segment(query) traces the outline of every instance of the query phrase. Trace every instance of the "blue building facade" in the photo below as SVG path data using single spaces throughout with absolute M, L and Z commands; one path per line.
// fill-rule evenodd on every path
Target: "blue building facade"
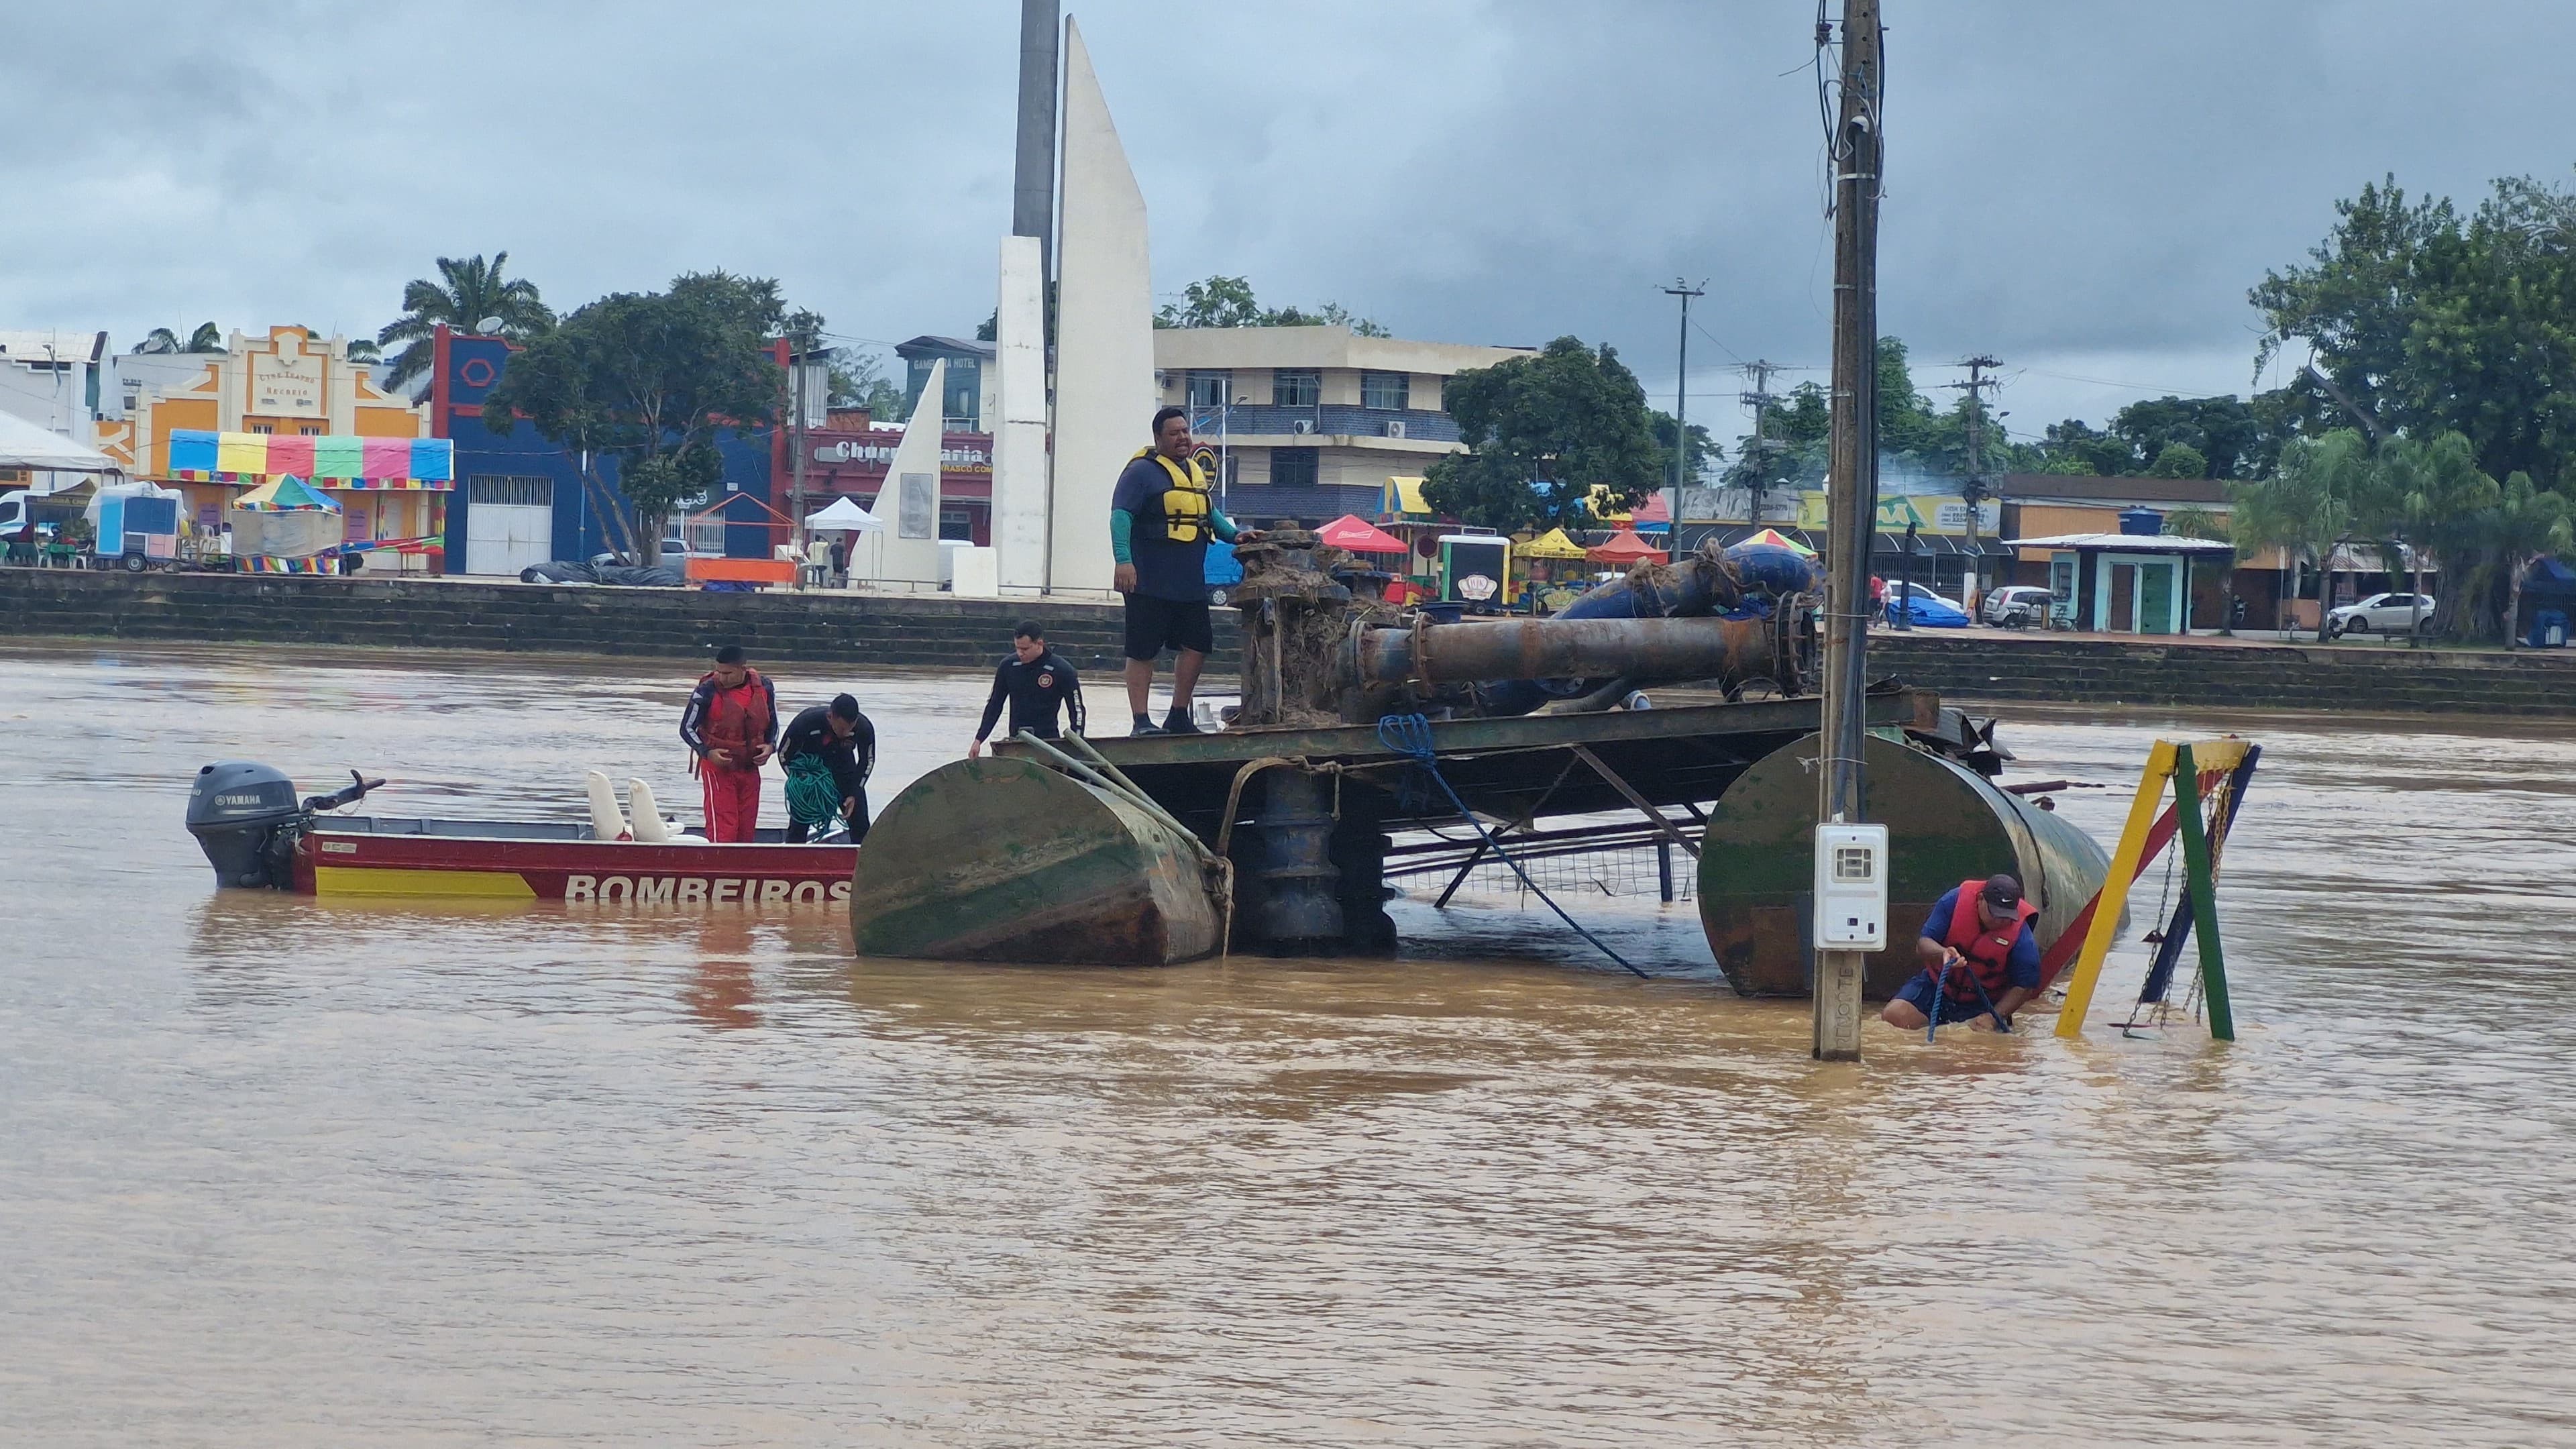
M 616 485 L 618 460 L 611 456 L 594 459 L 595 481 L 585 482 L 579 454 L 543 438 L 523 419 L 506 435 L 491 430 L 484 418 L 484 399 L 500 380 L 515 349 L 502 338 L 460 334 L 441 327 L 434 337 L 431 394 L 432 435 L 454 441 L 456 485 L 446 509 L 446 569 L 452 574 L 514 575 L 529 563 L 585 559 L 619 548 L 611 514 L 640 542 L 643 531 Z M 778 439 L 765 427 L 720 438 L 728 557 L 764 557 L 781 536 L 767 512 L 779 472 Z

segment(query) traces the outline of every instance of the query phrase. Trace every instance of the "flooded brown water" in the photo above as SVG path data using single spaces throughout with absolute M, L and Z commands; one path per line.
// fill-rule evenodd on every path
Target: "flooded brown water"
M 674 733 L 683 672 L 578 662 L 57 646 L 0 651 L 0 867 L 9 944 L 0 971 L 0 1443 L 37 1445 L 898 1444 L 2576 1444 L 2571 882 L 2576 876 L 2576 729 L 2458 720 L 2017 713 L 2004 735 L 2031 777 L 2130 778 L 2153 734 L 2244 729 L 2269 747 L 2221 895 L 2244 1040 L 2113 1032 L 2143 957 L 2126 946 L 2084 1042 L 1871 1030 L 1860 1067 L 1811 1064 L 1803 1005 L 1738 1001 L 1716 983 L 1687 906 L 1579 905 L 1669 981 L 1610 973 L 1541 913 L 1399 911 L 1408 953 L 1397 962 L 1245 962 L 1130 974 L 852 963 L 836 916 L 370 908 L 216 890 L 179 820 L 188 775 L 212 758 L 265 758 L 318 789 L 353 765 L 392 776 L 388 813 L 573 813 L 583 766 L 645 774 L 670 804 L 693 804 Z M 876 800 L 965 746 L 983 681 L 786 670 L 785 704 L 855 688 L 885 742 Z M 2106 790 L 2062 796 L 2067 813 L 2108 840 L 2126 799 Z

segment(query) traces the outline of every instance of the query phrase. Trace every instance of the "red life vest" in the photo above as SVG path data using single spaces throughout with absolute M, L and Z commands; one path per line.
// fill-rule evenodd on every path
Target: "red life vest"
M 1945 974 L 1939 967 L 1931 968 L 1954 1000 L 1977 1003 L 1979 985 L 1988 997 L 1999 997 L 2009 982 L 2009 957 L 2023 927 L 2035 921 L 2039 913 L 2025 898 L 2017 903 L 2013 919 L 1994 929 L 1984 926 L 1978 907 L 1986 881 L 1979 879 L 1962 882 L 1958 889 L 1956 903 L 1943 935 L 1944 944 L 1957 951 L 1966 963 L 1965 969 L 1952 965 Z
M 746 670 L 744 682 L 735 688 L 713 687 L 701 735 L 708 749 L 726 751 L 734 769 L 752 769 L 751 750 L 767 742 L 772 719 L 769 693 L 762 678 L 755 670 Z M 712 685 L 715 677 L 711 672 L 699 682 L 703 685 Z

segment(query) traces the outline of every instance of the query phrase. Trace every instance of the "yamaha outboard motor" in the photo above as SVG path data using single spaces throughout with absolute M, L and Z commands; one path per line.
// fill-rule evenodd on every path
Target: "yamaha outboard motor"
M 335 793 L 296 799 L 292 780 L 275 768 L 254 762 L 230 761 L 203 766 L 192 786 L 186 817 L 187 828 L 198 840 L 222 887 L 290 889 L 292 885 L 292 851 L 314 812 L 350 804 L 384 782 L 367 780 L 352 771 L 352 784 Z
M 202 767 L 192 786 L 185 822 L 214 868 L 220 887 L 286 888 L 292 883 L 288 869 L 293 838 L 301 832 L 305 817 L 289 777 L 270 766 L 232 760 Z

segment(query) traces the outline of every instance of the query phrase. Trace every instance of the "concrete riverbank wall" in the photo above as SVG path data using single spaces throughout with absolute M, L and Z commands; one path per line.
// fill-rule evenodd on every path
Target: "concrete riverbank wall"
M 1114 605 L 854 594 L 736 594 L 472 582 L 0 569 L 0 635 L 156 641 L 247 641 L 700 659 L 719 642 L 741 642 L 762 660 L 920 668 L 988 666 L 1002 655 L 1018 618 L 1041 619 L 1051 643 L 1081 671 L 1114 670 L 1121 654 L 1120 612 Z M 2576 651 L 2486 653 L 2354 645 L 2329 647 L 2028 636 L 1971 630 L 1873 634 L 1870 673 L 1937 690 L 1949 699 L 2355 711 L 2417 711 L 2576 718 Z M 1220 609 L 1214 672 L 1232 672 L 1238 655 L 1235 616 Z
M 1018 600 L 957 600 L 944 595 L 736 593 L 427 580 L 96 572 L 0 569 L 0 631 L 10 635 L 100 637 L 142 641 L 213 640 L 480 650 L 702 660 L 718 644 L 740 642 L 757 660 L 908 668 L 989 667 L 1007 653 L 1017 620 L 1040 619 L 1050 643 L 1079 670 L 1115 669 L 1122 654 L 1121 612 L 1115 605 Z M 1220 610 L 1216 668 L 1231 672 L 1236 635 L 1231 611 Z

